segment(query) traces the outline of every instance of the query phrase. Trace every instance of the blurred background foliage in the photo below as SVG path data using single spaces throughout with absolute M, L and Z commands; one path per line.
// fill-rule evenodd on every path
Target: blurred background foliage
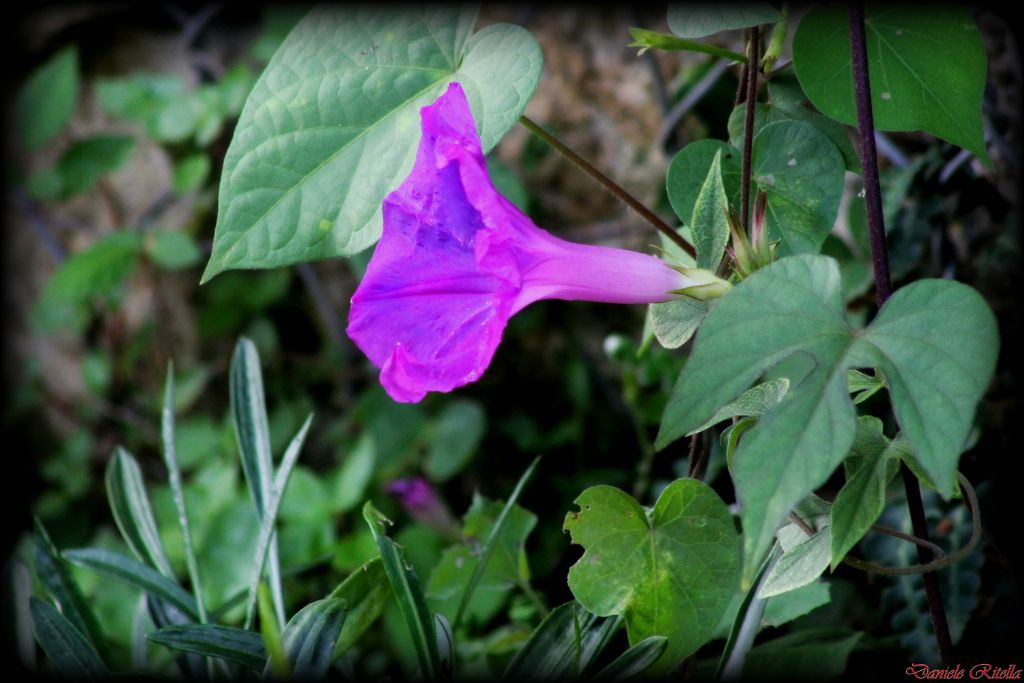
M 578 555 L 561 530 L 562 519 L 584 487 L 607 483 L 633 492 L 649 505 L 665 485 L 688 472 L 689 452 L 682 441 L 654 457 L 650 441 L 684 356 L 642 338 L 643 309 L 542 301 L 513 319 L 490 371 L 474 385 L 412 405 L 396 404 L 378 387 L 375 370 L 344 336 L 347 303 L 370 254 L 282 270 L 230 272 L 197 286 L 213 234 L 220 167 L 246 94 L 281 40 L 304 12 L 304 6 L 163 5 L 102 4 L 55 7 L 26 14 L 9 28 L 17 57 L 9 70 L 4 255 L 4 424 L 11 437 L 4 474 L 9 542 L 5 549 L 5 638 L 29 667 L 38 657 L 21 598 L 32 591 L 32 516 L 42 520 L 58 548 L 91 546 L 123 550 L 106 502 L 103 470 L 117 445 L 138 457 L 173 571 L 185 576 L 185 557 L 159 446 L 159 413 L 167 362 L 174 361 L 177 444 L 208 605 L 228 621 L 241 619 L 242 605 L 229 599 L 246 586 L 258 521 L 242 478 L 229 410 L 227 369 L 238 337 L 252 338 L 262 361 L 274 457 L 278 459 L 308 413 L 316 413 L 309 439 L 281 506 L 278 542 L 290 609 L 321 597 L 378 550 L 358 511 L 367 498 L 398 524 L 393 533 L 424 582 L 435 609 L 453 617 L 466 558 L 535 454 L 545 456 L 510 523 L 507 556 L 489 568 L 468 612 L 472 638 L 461 645 L 478 658 L 481 673 L 510 658 L 546 610 L 570 598 L 565 574 Z M 978 16 L 991 59 L 984 111 L 995 172 L 986 171 L 969 155 L 924 134 L 890 134 L 882 139 L 883 182 L 894 274 L 899 283 L 923 277 L 954 277 L 981 290 L 1000 318 L 1004 352 L 998 376 L 980 411 L 978 443 L 960 466 L 979 486 L 987 534 L 981 551 L 946 576 L 947 608 L 958 639 L 982 660 L 1015 651 L 1020 612 L 1016 437 L 1019 421 L 1014 344 L 1019 340 L 1019 197 L 1021 62 L 1014 35 L 1003 18 L 982 10 Z M 663 187 L 668 160 L 685 143 L 711 136 L 726 139 L 737 76 L 702 56 L 627 49 L 629 25 L 665 30 L 663 7 L 593 13 L 579 8 L 485 6 L 480 22 L 515 21 L 534 31 L 545 53 L 545 74 L 527 112 L 665 217 L 672 215 Z M 488 160 L 499 188 L 544 226 L 569 239 L 645 249 L 657 241 L 647 227 L 523 129 L 515 129 Z M 827 578 L 833 601 L 787 626 L 793 630 L 840 623 L 868 632 L 851 655 L 859 671 L 884 671 L 905 652 L 926 653 L 931 635 L 919 579 L 875 580 L 843 567 Z M 78 569 L 74 571 L 115 648 L 110 664 L 128 667 L 140 591 Z M 872 300 L 863 215 L 842 208 L 837 232 L 825 249 L 843 262 L 851 316 L 865 315 Z M 358 646 L 361 672 L 413 671 L 417 660 L 395 606 Z M 426 479 L 445 512 L 417 517 L 388 486 L 410 476 Z M 970 526 L 935 499 L 928 506 L 940 544 L 958 548 Z M 906 546 L 882 537 L 860 549 L 884 563 L 909 562 Z M 713 439 L 705 480 L 733 501 L 719 444 Z M 901 526 L 902 496 L 892 488 L 891 525 Z M 848 174 L 848 195 L 859 192 L 858 179 Z M 169 657 L 150 644 L 150 658 Z

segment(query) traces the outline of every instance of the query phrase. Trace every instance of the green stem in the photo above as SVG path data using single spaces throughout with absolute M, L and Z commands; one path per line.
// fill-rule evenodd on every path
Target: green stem
M 520 123 L 538 137 L 550 145 L 626 204 L 674 243 L 695 259 L 696 253 L 693 247 L 682 238 L 682 236 L 624 189 L 528 117 L 524 115 L 519 118 Z
M 671 35 L 639 28 L 630 28 L 629 31 L 635 41 L 628 46 L 642 48 L 641 52 L 652 48 L 673 51 L 688 51 L 702 53 L 732 60 L 744 64 L 748 63 L 748 58 L 741 54 L 721 47 L 684 39 Z

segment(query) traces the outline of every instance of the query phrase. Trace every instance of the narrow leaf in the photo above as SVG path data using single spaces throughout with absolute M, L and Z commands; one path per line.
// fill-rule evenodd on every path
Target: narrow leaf
M 122 581 L 140 589 L 180 610 L 192 620 L 199 620 L 194 598 L 175 582 L 146 565 L 133 559 L 117 553 L 105 550 L 92 548 L 66 550 L 61 555 L 72 563 L 90 570 Z
M 72 575 L 66 562 L 52 542 L 40 520 L 35 517 L 35 572 L 47 591 L 57 604 L 64 617 L 81 632 L 99 653 L 105 652 L 106 642 L 98 621 L 92 609 Z
M 348 578 L 332 591 L 329 597 L 344 600 L 347 615 L 336 643 L 334 655 L 335 660 L 345 654 L 369 628 L 383 612 L 392 595 L 381 558 L 375 558 L 352 573 Z
M 147 635 L 149 640 L 175 650 L 224 659 L 257 671 L 263 671 L 267 658 L 267 654 L 260 635 L 252 631 L 214 624 L 169 625 Z
M 581 652 L 581 643 L 597 622 L 597 616 L 587 611 L 575 600 L 556 607 L 540 624 L 509 664 L 502 675 L 502 680 L 514 681 L 529 680 L 563 680 L 576 675 Z
M 593 681 L 612 681 L 627 680 L 641 675 L 651 667 L 661 656 L 668 645 L 668 639 L 662 636 L 649 636 L 628 649 L 617 658 L 605 667 L 594 677 Z
M 306 605 L 287 623 L 282 635 L 283 645 L 288 661 L 291 674 L 296 680 L 304 680 L 321 678 L 325 675 L 333 660 L 333 653 L 346 616 L 345 601 L 338 598 L 326 598 Z M 265 680 L 269 675 L 269 667 L 264 674 Z
M 175 446 L 174 387 L 173 365 L 169 363 L 166 380 L 164 402 L 161 415 L 161 431 L 165 464 L 168 470 L 169 482 L 178 516 L 179 527 L 182 533 L 186 562 L 201 623 L 208 621 L 203 597 L 198 564 L 192 539 L 188 513 Z
M 281 501 L 290 476 L 296 463 L 313 418 L 311 413 L 288 445 L 270 489 L 260 526 L 250 576 L 245 623 L 247 629 L 252 623 L 257 592 L 270 549 Z
M 117 447 L 107 466 L 106 475 L 106 487 L 109 503 L 117 526 L 129 547 L 138 559 L 153 568 L 172 581 L 176 580 L 165 553 L 142 477 L 141 471 L 135 458 L 121 447 Z
M 729 208 L 722 176 L 721 149 L 715 154 L 708 172 L 695 201 L 692 218 L 688 221 L 696 250 L 698 267 L 713 271 L 718 268 L 729 233 L 728 218 Z
M 110 674 L 100 657 L 79 630 L 49 603 L 33 596 L 29 598 L 31 616 L 36 639 L 55 667 L 62 675 L 71 679 L 106 680 Z
M 383 568 L 412 638 L 423 676 L 429 680 L 437 679 L 441 671 L 441 666 L 436 637 L 434 619 L 428 607 L 415 571 L 405 560 L 401 548 L 385 534 L 385 524 L 392 524 L 368 500 L 363 508 L 363 517 L 369 526 L 378 546 Z

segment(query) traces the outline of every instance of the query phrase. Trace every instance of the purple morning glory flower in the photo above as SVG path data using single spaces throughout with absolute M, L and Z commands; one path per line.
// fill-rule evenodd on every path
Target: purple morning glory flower
M 398 402 L 417 402 L 429 391 L 447 392 L 478 379 L 489 365 L 510 317 L 531 303 L 543 299 L 584 300 L 615 303 L 651 303 L 671 300 L 673 291 L 700 284 L 651 256 L 627 250 L 570 243 L 535 226 L 528 217 L 495 190 L 488 175 L 477 130 L 465 95 L 459 83 L 452 83 L 441 97 L 421 110 L 422 135 L 413 169 L 401 185 L 387 196 L 383 205 L 383 231 L 361 283 L 352 298 L 347 334 L 381 370 L 380 381 L 391 397 Z
M 420 476 L 393 480 L 386 485 L 385 491 L 397 498 L 404 509 L 412 518 L 446 536 L 454 538 L 458 537 L 460 526 L 432 485 Z

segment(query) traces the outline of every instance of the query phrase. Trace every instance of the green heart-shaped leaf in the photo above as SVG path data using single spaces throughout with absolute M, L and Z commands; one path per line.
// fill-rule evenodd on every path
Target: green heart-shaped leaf
M 987 67 L 986 47 L 972 15 L 974 10 L 970 6 L 875 5 L 866 7 L 865 26 L 873 117 L 876 129 L 897 131 L 922 130 L 967 149 L 991 166 L 985 146 L 981 110 Z M 792 47 L 795 72 L 809 99 L 823 113 L 843 123 L 856 124 L 857 118 L 853 90 L 848 12 L 842 6 L 816 8 L 803 17 L 794 36 Z
M 213 251 L 202 280 L 231 268 L 267 268 L 356 253 L 377 242 L 382 228 L 381 202 L 411 169 L 420 136 L 419 109 L 437 98 L 451 81 L 459 81 L 464 88 L 479 130 L 484 151 L 491 149 L 518 119 L 538 83 L 542 59 L 539 47 L 529 32 L 517 26 L 496 23 L 472 35 L 476 11 L 445 7 L 417 9 L 399 6 L 368 8 L 328 6 L 315 9 L 292 30 L 254 87 L 244 107 L 224 163 Z
M 755 569 L 771 544 L 775 528 L 796 503 L 826 481 L 851 448 L 856 430 L 856 416 L 847 388 L 847 369 L 859 367 L 880 367 L 886 376 L 896 418 L 918 461 L 943 496 L 950 497 L 954 491 L 957 463 L 978 402 L 992 377 L 998 348 L 998 332 L 992 311 L 977 292 L 963 284 L 945 280 L 921 280 L 897 291 L 866 330 L 856 331 L 845 320 L 837 262 L 829 257 L 806 255 L 780 259 L 741 282 L 713 308 L 698 333 L 691 356 L 675 386 L 663 418 L 656 445 L 659 449 L 704 423 L 769 369 L 794 356 L 806 359 L 807 373 L 799 380 L 792 378 L 788 394 L 744 435 L 732 464 L 737 493 L 742 503 L 746 567 Z

